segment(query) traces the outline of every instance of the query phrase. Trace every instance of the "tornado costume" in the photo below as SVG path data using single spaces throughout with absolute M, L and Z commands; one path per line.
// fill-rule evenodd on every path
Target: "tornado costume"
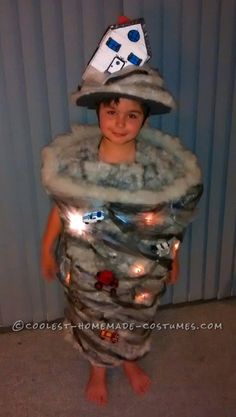
M 115 366 L 126 360 L 132 361 L 142 357 L 149 351 L 151 331 L 149 326 L 154 320 L 160 297 L 165 292 L 166 282 L 177 248 L 182 240 L 186 226 L 193 220 L 196 205 L 202 193 L 201 173 L 195 156 L 181 145 L 179 139 L 150 128 L 143 128 L 136 140 L 136 158 L 135 163 L 111 164 L 100 161 L 98 156 L 101 133 L 97 126 L 81 126 L 75 125 L 69 134 L 57 138 L 43 150 L 42 180 L 47 192 L 51 194 L 58 206 L 64 227 L 58 250 L 58 259 L 60 267 L 59 278 L 63 282 L 67 299 L 66 318 L 70 325 L 68 331 L 74 344 L 92 364 L 103 366 Z M 73 100 L 78 104 L 93 108 L 100 98 L 114 96 L 118 97 L 139 98 L 148 103 L 151 114 L 167 112 L 174 107 L 173 98 L 165 88 L 158 72 L 146 66 L 139 68 L 131 66 L 119 71 L 118 75 L 106 72 L 102 75 L 93 68 L 88 68 L 83 84 L 73 96 Z

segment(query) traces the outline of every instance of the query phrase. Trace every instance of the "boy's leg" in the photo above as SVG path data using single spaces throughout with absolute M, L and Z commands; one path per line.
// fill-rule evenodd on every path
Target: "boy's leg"
M 91 366 L 89 380 L 86 389 L 86 396 L 89 401 L 97 403 L 99 405 L 106 405 L 108 396 L 106 380 L 106 368 L 104 367 L 95 366 Z
M 125 361 L 123 364 L 123 368 L 126 374 L 133 389 L 137 394 L 142 395 L 146 393 L 148 391 L 151 381 L 147 374 L 143 371 L 135 361 Z

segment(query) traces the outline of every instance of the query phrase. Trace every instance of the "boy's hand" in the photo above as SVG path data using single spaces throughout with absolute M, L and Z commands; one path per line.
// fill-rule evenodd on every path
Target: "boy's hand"
M 178 255 L 174 258 L 172 265 L 172 269 L 169 273 L 169 275 L 167 279 L 166 278 L 166 283 L 169 284 L 175 284 L 177 282 L 180 270 Z
M 41 258 L 41 270 L 43 275 L 46 280 L 51 281 L 55 279 L 56 278 L 56 274 L 58 271 L 58 266 L 56 262 L 55 256 L 53 255 L 51 251 L 42 251 Z

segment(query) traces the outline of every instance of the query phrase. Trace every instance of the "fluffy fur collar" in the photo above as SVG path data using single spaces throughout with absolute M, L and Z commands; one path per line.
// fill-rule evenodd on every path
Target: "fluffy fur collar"
M 184 148 L 178 139 L 155 129 L 147 128 L 142 129 L 137 139 L 136 162 L 131 164 L 110 164 L 98 161 L 98 147 L 100 139 L 100 132 L 98 126 L 84 126 L 74 125 L 71 133 L 58 137 L 48 146 L 42 150 L 42 180 L 46 190 L 56 198 L 71 199 L 75 202 L 85 198 L 113 202 L 150 205 L 163 203 L 172 200 L 176 200 L 186 194 L 190 187 L 201 183 L 201 173 L 195 155 Z

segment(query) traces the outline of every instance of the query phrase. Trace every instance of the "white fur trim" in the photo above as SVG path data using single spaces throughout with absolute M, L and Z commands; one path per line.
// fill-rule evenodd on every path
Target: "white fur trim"
M 105 187 L 98 185 L 89 183 L 81 179 L 76 180 L 68 176 L 63 176 L 61 169 L 61 164 L 60 155 L 70 149 L 70 146 L 75 146 L 85 139 L 92 141 L 100 135 L 100 129 L 96 126 L 79 126 L 77 125 L 72 128 L 72 133 L 57 137 L 50 146 L 43 149 L 42 154 L 43 163 L 42 170 L 42 180 L 45 187 L 49 193 L 60 198 L 71 198 L 75 199 L 88 198 L 113 202 L 142 204 L 153 205 L 177 199 L 184 195 L 190 187 L 201 183 L 201 172 L 195 155 L 183 147 L 178 138 L 173 137 L 158 130 L 149 128 L 143 128 L 136 140 L 143 141 L 155 148 L 158 147 L 164 150 L 170 155 L 174 155 L 179 162 L 183 165 L 184 176 L 175 179 L 172 183 L 163 189 L 158 191 L 146 190 L 144 189 L 133 192 L 129 190 L 118 189 L 113 187 Z

